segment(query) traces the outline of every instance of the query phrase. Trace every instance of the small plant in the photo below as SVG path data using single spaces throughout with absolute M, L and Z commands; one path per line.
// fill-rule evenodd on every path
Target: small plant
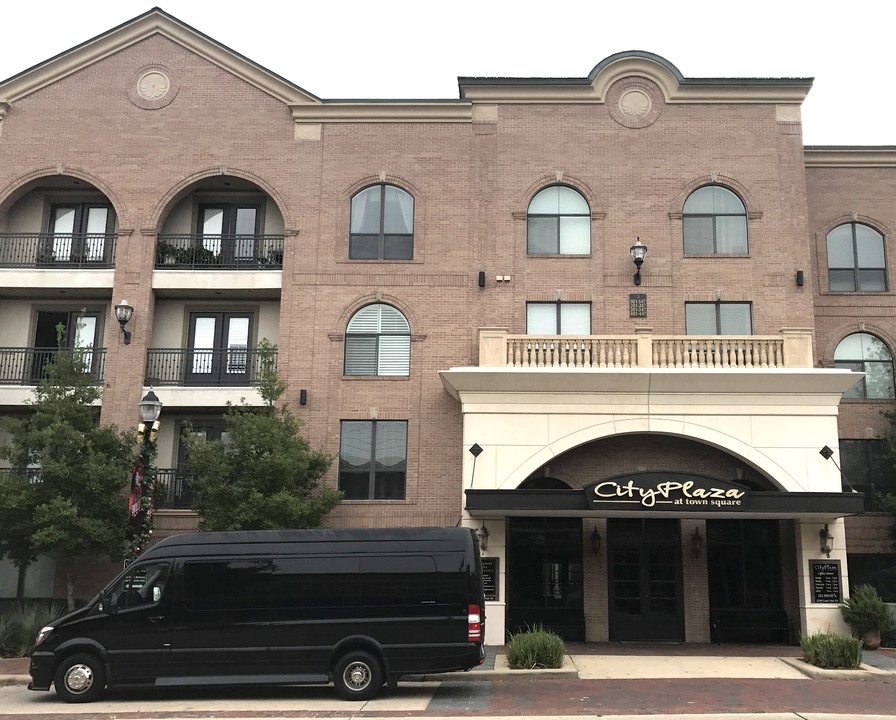
M 17 602 L 9 606 L 0 616 L 0 657 L 24 657 L 29 655 L 33 649 L 33 644 L 39 630 L 53 619 L 65 612 L 65 604 L 60 602 L 49 602 L 27 600 Z
M 863 652 L 861 639 L 836 634 L 819 632 L 811 635 L 801 637 L 800 644 L 805 661 L 817 667 L 828 669 L 857 669 L 861 664 Z
M 892 620 L 889 608 L 882 600 L 874 587 L 866 584 L 858 587 L 852 593 L 840 606 L 841 613 L 845 621 L 849 625 L 856 637 L 862 638 L 866 633 L 880 631 L 889 628 Z
M 560 668 L 566 653 L 565 643 L 560 636 L 539 626 L 535 626 L 526 631 L 511 635 L 506 650 L 506 656 L 510 669 L 555 668 Z

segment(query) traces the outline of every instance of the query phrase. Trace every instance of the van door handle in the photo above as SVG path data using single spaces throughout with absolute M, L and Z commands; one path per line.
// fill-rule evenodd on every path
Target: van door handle
M 156 623 L 161 620 L 164 619 L 164 616 L 153 616 L 147 618 L 150 622 L 155 623 Z

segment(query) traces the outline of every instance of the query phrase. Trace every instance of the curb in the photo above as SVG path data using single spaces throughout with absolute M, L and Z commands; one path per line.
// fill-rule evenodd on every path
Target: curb
M 826 669 L 817 667 L 800 658 L 782 657 L 779 659 L 810 678 L 815 679 L 850 680 L 883 680 L 888 681 L 893 678 L 894 674 L 863 663 L 858 669 Z
M 0 675 L 0 687 L 4 686 L 23 685 L 27 685 L 30 681 L 30 675 Z

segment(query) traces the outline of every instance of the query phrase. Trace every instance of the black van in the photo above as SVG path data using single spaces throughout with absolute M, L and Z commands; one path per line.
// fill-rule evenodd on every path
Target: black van
M 105 688 L 269 684 L 335 684 L 336 692 L 345 699 L 368 699 L 403 675 L 468 670 L 483 662 L 484 605 L 479 548 L 473 530 L 462 528 L 398 528 L 392 529 L 303 530 L 191 533 L 172 536 L 154 545 L 85 607 L 59 618 L 40 631 L 30 665 L 30 690 L 48 690 L 52 682 L 59 697 L 72 703 L 98 699 Z

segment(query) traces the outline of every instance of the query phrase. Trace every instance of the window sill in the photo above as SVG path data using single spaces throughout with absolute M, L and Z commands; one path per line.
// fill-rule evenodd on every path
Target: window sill
M 369 380 L 392 381 L 410 381 L 410 375 L 404 376 L 388 376 L 366 375 L 357 375 L 347 376 L 343 375 L 341 379 L 349 381 L 365 381 Z
M 823 296 L 841 296 L 852 297 L 857 296 L 880 297 L 884 297 L 892 295 L 891 291 L 887 290 L 865 291 L 842 291 L 820 290 L 819 294 Z
M 840 403 L 853 404 L 891 404 L 896 403 L 896 398 L 846 398 L 842 398 Z
M 375 265 L 394 264 L 398 265 L 415 264 L 423 264 L 423 260 L 418 258 L 406 259 L 407 260 L 395 259 L 363 259 L 343 258 L 336 261 L 337 263 L 358 264 L 371 264 Z
M 748 259 L 752 257 L 749 253 L 721 253 L 699 254 L 693 254 L 683 253 L 683 259 Z
M 412 504 L 410 500 L 404 499 L 343 499 L 340 503 L 345 504 L 372 505 L 372 504 L 381 505 L 403 505 Z
M 561 253 L 527 253 L 527 258 L 532 259 L 556 259 L 560 258 L 567 259 L 588 259 L 593 257 L 592 253 L 583 254 Z

